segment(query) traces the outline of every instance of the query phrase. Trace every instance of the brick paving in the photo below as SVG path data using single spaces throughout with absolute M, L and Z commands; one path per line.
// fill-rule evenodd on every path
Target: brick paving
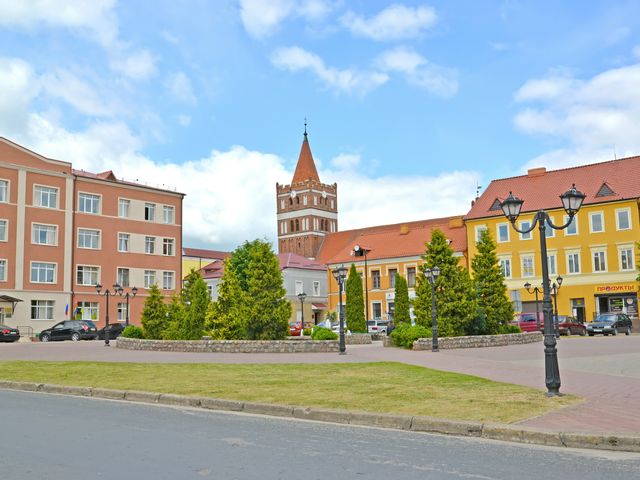
M 50 343 L 0 344 L 0 360 L 100 361 L 172 363 L 294 363 L 307 364 L 394 361 L 437 369 L 475 375 L 494 380 L 524 385 L 545 390 L 543 343 L 478 349 L 446 350 L 435 353 L 428 351 L 417 352 L 393 348 L 383 348 L 377 341 L 372 345 L 348 346 L 347 356 L 330 353 L 295 354 L 251 354 L 152 352 L 129 351 L 103 346 L 103 341 Z M 559 360 L 563 392 L 578 395 L 587 399 L 584 403 L 523 421 L 521 425 L 555 431 L 594 432 L 640 435 L 640 335 L 610 337 L 580 337 L 562 338 L 558 344 Z

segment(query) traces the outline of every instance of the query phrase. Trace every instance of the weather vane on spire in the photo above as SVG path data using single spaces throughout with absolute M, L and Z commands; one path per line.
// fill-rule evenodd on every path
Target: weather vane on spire
M 307 134 L 307 119 L 305 116 L 304 121 L 304 135 L 306 138 Z

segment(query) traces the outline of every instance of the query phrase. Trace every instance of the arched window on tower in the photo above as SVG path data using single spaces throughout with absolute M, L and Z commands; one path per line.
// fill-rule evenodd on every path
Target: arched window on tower
M 298 197 L 296 197 L 296 204 L 299 205 L 300 203 L 300 198 Z
M 297 218 L 295 221 L 295 230 L 298 231 L 300 230 L 300 226 L 299 221 Z
M 292 205 L 293 203 L 293 202 L 292 198 L 289 198 L 289 205 Z
M 296 231 L 294 229 L 294 222 L 292 219 L 290 222 L 290 228 L 291 232 L 292 232 Z

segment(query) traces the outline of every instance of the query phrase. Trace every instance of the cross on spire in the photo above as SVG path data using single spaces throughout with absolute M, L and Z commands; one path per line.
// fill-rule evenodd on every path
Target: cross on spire
M 306 138 L 307 134 L 307 119 L 305 116 L 304 121 L 304 135 Z

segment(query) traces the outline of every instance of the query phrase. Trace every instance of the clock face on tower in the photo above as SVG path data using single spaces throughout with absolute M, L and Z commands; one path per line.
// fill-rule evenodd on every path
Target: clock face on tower
M 290 194 L 291 198 L 295 198 L 297 195 L 296 191 L 294 189 Z
M 322 193 L 322 197 L 325 198 L 327 197 L 327 195 L 326 191 L 323 191 Z

